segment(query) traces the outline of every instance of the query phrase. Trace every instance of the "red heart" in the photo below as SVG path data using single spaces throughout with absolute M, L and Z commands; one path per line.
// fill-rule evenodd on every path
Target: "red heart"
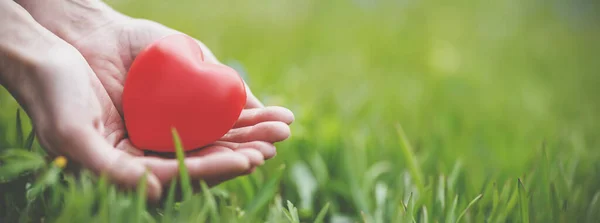
M 196 149 L 211 143 L 219 139 L 231 129 L 238 118 L 246 102 L 245 86 L 241 78 L 234 69 L 226 66 L 204 61 L 202 50 L 194 39 L 182 34 L 174 34 L 158 40 L 139 53 L 133 62 L 126 78 L 123 94 L 123 109 L 125 122 L 129 137 L 133 145 L 141 149 L 162 152 L 174 152 L 171 128 L 177 129 L 185 150 Z

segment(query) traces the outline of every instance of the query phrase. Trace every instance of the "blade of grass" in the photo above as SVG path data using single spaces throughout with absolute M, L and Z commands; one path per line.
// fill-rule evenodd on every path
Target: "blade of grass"
M 440 175 L 438 179 L 437 196 L 437 202 L 435 203 L 439 203 L 441 208 L 442 213 L 445 207 L 445 200 L 446 202 L 445 191 L 446 187 L 445 186 L 445 177 L 442 175 Z
M 35 139 L 35 130 L 36 129 L 32 128 L 26 139 L 24 144 L 24 148 L 30 151 L 32 150 L 34 141 Z
M 506 220 L 510 215 L 517 204 L 518 202 L 518 188 L 512 188 L 512 186 L 509 186 L 507 190 L 506 196 L 509 196 L 505 199 L 501 199 L 506 202 L 506 206 L 502 210 L 498 212 L 500 216 L 498 217 L 497 222 L 506 222 Z
M 368 223 L 371 222 L 367 219 L 369 219 L 367 215 L 366 215 L 364 211 L 359 212 L 361 213 L 361 216 L 364 223 Z
M 400 202 L 402 209 L 400 209 L 404 212 L 402 213 L 408 214 L 408 208 L 404 201 L 402 200 L 400 200 Z
M 546 143 L 547 142 L 543 141 L 541 147 L 541 162 L 539 165 L 538 169 L 541 180 L 538 180 L 537 183 L 542 184 L 538 187 L 532 187 L 538 189 L 538 192 L 530 191 L 531 194 L 541 194 L 537 200 L 543 203 L 545 207 L 540 207 L 541 209 L 548 210 L 553 210 L 553 203 L 551 202 L 552 198 L 550 184 L 551 179 L 550 168 L 550 162 L 547 149 Z M 553 221 L 554 214 L 548 214 L 541 219 L 537 219 L 537 221 Z M 536 210 L 531 210 L 534 212 Z
M 107 175 L 103 173 L 100 177 L 97 186 L 98 196 L 99 202 L 98 221 L 101 222 L 108 222 L 109 220 L 109 211 L 108 184 L 108 180 Z
M 386 202 L 388 197 L 388 189 L 386 184 L 382 182 L 377 182 L 375 188 L 375 200 L 376 208 L 374 216 L 374 221 L 377 222 L 383 222 L 385 218 L 384 216 L 385 212 Z
M 313 211 L 313 198 L 318 186 L 317 181 L 306 163 L 300 161 L 293 164 L 291 168 L 291 180 L 295 185 L 297 189 L 297 192 L 300 198 L 300 203 L 299 208 L 303 216 L 308 216 L 312 215 Z
M 211 222 L 221 222 L 219 218 L 220 216 L 218 212 L 218 209 L 216 200 L 214 196 L 210 190 L 207 184 L 203 181 L 201 182 L 201 186 L 203 193 L 205 197 L 205 201 L 204 205 L 208 206 L 210 212 L 211 218 Z
M 409 206 L 412 201 L 413 197 L 413 193 L 411 192 L 409 195 L 408 199 L 407 200 L 405 204 L 404 202 L 405 208 L 408 212 L 408 210 Z
M 287 206 L 291 216 L 294 223 L 299 223 L 300 221 L 297 208 L 294 206 L 292 202 L 288 200 L 287 202 Z
M 118 215 L 121 210 L 116 208 L 112 208 L 114 207 L 114 204 L 118 203 L 118 197 L 117 188 L 113 185 L 112 185 L 108 187 L 108 202 L 106 203 L 110 204 L 109 210 L 109 221 L 107 222 L 116 222 L 119 217 Z
M 495 216 L 495 214 L 499 204 L 499 194 L 497 185 L 496 184 L 493 186 L 492 203 L 492 209 L 487 218 L 489 222 L 493 222 L 491 221 Z
M 63 156 L 58 156 L 53 162 L 50 166 L 50 168 L 39 177 L 38 177 L 36 181 L 33 185 L 27 192 L 27 200 L 32 201 L 36 198 L 43 192 L 44 192 L 46 188 L 53 185 L 57 183 L 61 172 L 66 165 L 66 160 Z
M 174 217 L 173 215 L 175 203 L 175 189 L 177 185 L 177 180 L 173 179 L 170 184 L 169 189 L 167 196 L 166 201 L 164 208 L 164 213 L 162 217 L 161 222 L 165 223 L 168 222 L 172 222 Z
M 415 155 L 412 147 L 403 129 L 399 123 L 396 126 L 398 136 L 400 141 L 401 149 L 403 155 L 406 163 L 411 173 L 413 178 L 419 189 L 420 192 L 424 186 L 423 181 L 423 174 L 418 164 L 418 161 Z
M 454 221 L 456 214 L 456 209 L 458 201 L 458 195 L 455 195 L 451 208 L 450 207 L 449 213 L 446 214 L 446 218 L 445 222 L 454 222 Z
M 550 183 L 550 189 L 549 194 L 550 192 L 551 211 L 553 219 L 551 220 L 555 221 L 559 221 L 559 216 L 561 212 L 560 206 L 560 202 L 559 200 L 557 191 L 554 183 Z
M 413 194 L 411 191 L 409 198 L 407 202 L 408 206 L 408 211 L 410 218 L 411 219 L 408 219 L 414 223 L 416 223 L 415 214 L 415 200 L 413 198 Z
M 528 196 L 521 179 L 518 179 L 518 187 L 519 201 L 521 217 L 521 222 L 525 223 L 529 223 L 529 207 Z
M 149 213 L 148 212 L 144 212 L 142 216 L 143 221 L 142 222 L 152 223 L 156 223 L 156 221 L 154 217 Z
M 254 216 L 257 212 L 267 205 L 268 205 L 269 201 L 274 197 L 277 191 L 279 183 L 285 168 L 284 164 L 275 171 L 275 175 L 270 178 L 259 191 L 253 200 L 248 203 L 245 208 L 250 216 Z
M 282 201 L 281 196 L 276 196 L 272 204 L 271 204 L 269 212 L 268 211 L 267 223 L 277 223 L 282 222 L 286 219 L 283 218 L 286 217 L 282 207 Z
M 424 204 L 422 208 L 422 213 L 421 222 L 423 223 L 427 223 L 429 222 L 428 217 L 427 207 Z
M 516 199 L 515 198 L 517 194 L 517 191 L 511 187 L 513 184 L 508 181 L 506 181 L 500 193 L 499 199 L 499 203 L 501 204 L 505 204 L 506 205 L 499 206 L 496 212 L 496 217 L 495 222 L 504 222 L 507 217 L 507 215 L 511 213 L 513 208 L 516 203 Z
M 457 161 L 454 166 L 450 174 L 448 175 L 447 180 L 446 187 L 447 185 L 448 194 L 453 194 L 457 191 L 454 189 L 456 189 L 458 177 L 460 176 L 460 171 L 462 167 L 462 162 L 458 161 Z
M 598 201 L 600 197 L 600 191 L 599 191 L 597 192 L 596 192 L 591 200 L 589 206 L 588 204 L 588 209 L 586 219 L 587 217 L 587 222 L 593 222 L 594 216 L 598 214 L 597 210 L 600 210 L 600 209 L 598 206 Z M 597 215 L 596 217 L 598 217 Z
M 253 187 L 251 182 L 250 181 L 249 177 L 246 177 L 239 179 L 238 184 L 239 187 L 243 193 L 240 193 L 244 195 L 245 199 L 250 200 L 255 197 L 255 192 L 256 192 Z
M 456 222 L 460 222 L 461 218 L 464 216 L 471 206 L 475 204 L 482 196 L 482 194 L 479 195 L 471 201 L 459 216 L 456 221 Z
M 200 209 L 199 213 L 198 214 L 194 219 L 194 222 L 209 222 L 210 213 L 210 209 L 209 205 L 203 205 Z M 186 209 L 182 209 L 181 212 L 182 214 L 189 215 L 191 215 L 187 213 L 196 211 L 198 209 L 192 208 L 190 207 L 192 206 L 186 205 L 183 207 Z M 190 216 L 189 219 L 182 218 L 182 221 L 189 222 L 192 217 Z M 195 200 L 198 198 L 195 196 L 191 199 Z
M 147 177 L 147 173 L 142 176 L 142 177 L 138 183 L 137 188 L 135 199 L 135 204 L 134 209 L 130 214 L 133 220 L 130 222 L 142 222 L 142 218 L 140 217 L 143 217 L 146 211 L 146 200 L 147 202 L 146 195 L 147 186 L 146 181 Z
M 282 208 L 282 211 L 289 222 L 293 222 L 294 221 L 292 216 L 289 210 L 284 208 L 283 210 Z
M 7 182 L 19 176 L 28 172 L 32 172 L 37 170 L 41 168 L 46 164 L 46 160 L 40 155 L 36 153 L 21 149 L 8 149 L 1 153 L 0 154 L 0 161 L 2 164 L 0 167 L 0 182 Z
M 24 144 L 24 139 L 22 123 L 21 114 L 21 110 L 22 109 L 18 108 L 16 114 L 16 139 L 17 147 L 22 148 Z
M 175 128 L 172 128 L 172 134 L 176 151 L 176 156 L 179 164 L 179 168 L 181 187 L 183 196 L 183 200 L 188 199 L 192 196 L 192 188 L 191 183 L 187 169 L 184 162 L 185 156 L 181 140 Z
M 408 200 L 405 202 L 402 200 L 400 200 L 404 213 L 402 220 L 402 222 L 408 222 L 414 220 L 413 217 L 412 211 L 413 210 L 409 209 L 410 201 L 411 203 L 413 193 L 410 193 Z
M 56 184 L 54 184 L 50 194 L 49 196 L 50 202 L 50 207 L 53 209 L 57 209 L 61 207 L 61 197 L 64 196 L 64 192 L 65 190 L 62 184 L 58 183 Z M 53 213 L 54 217 L 58 216 L 59 213 Z
M 319 185 L 323 185 L 328 183 L 330 178 L 328 170 L 327 165 L 323 158 L 321 154 L 315 152 L 309 161 L 310 165 L 312 168 L 314 175 Z
M 330 203 L 326 203 L 324 207 L 320 210 L 316 218 L 315 219 L 314 223 L 323 223 L 328 211 Z

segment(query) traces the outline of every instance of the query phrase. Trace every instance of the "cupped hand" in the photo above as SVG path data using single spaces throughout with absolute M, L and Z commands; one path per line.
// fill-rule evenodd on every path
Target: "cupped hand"
M 60 154 L 65 154 L 79 163 L 97 172 L 105 172 L 115 182 L 128 187 L 134 187 L 145 173 L 149 169 L 148 184 L 150 199 L 159 199 L 163 187 L 178 176 L 178 164 L 171 154 L 157 154 L 145 153 L 130 142 L 123 119 L 121 96 L 128 69 L 138 53 L 151 43 L 165 36 L 179 32 L 154 22 L 127 17 L 116 12 L 99 1 L 78 1 L 42 2 L 30 0 L 18 0 L 19 4 L 29 11 L 36 21 L 73 46 L 77 51 L 80 71 L 61 69 L 73 75 L 80 73 L 88 79 L 70 85 L 66 78 L 63 88 L 92 89 L 94 93 L 90 98 L 74 101 L 97 101 L 97 105 L 81 107 L 82 114 L 89 113 L 95 115 L 85 120 L 71 121 L 69 119 L 77 109 L 64 110 L 52 113 L 64 118 L 57 119 L 53 117 L 41 118 L 36 120 L 57 120 L 63 130 L 52 132 L 52 126 L 38 132 L 41 138 L 48 139 L 45 145 Z M 185 163 L 192 180 L 196 181 L 203 180 L 212 185 L 249 173 L 276 153 L 274 143 L 284 140 L 290 136 L 289 124 L 294 120 L 293 114 L 287 109 L 280 107 L 264 107 L 248 89 L 247 105 L 233 128 L 219 140 L 210 145 L 188 153 Z M 198 41 L 208 62 L 220 63 L 208 48 Z M 57 93 L 62 96 L 60 100 L 48 100 L 60 107 L 73 96 Z M 85 132 L 79 123 L 91 123 Z M 52 95 L 39 95 L 44 99 Z M 48 83 L 58 81 L 47 79 Z M 82 62 L 81 55 L 85 60 L 86 64 Z
M 151 200 L 160 199 L 163 187 L 178 176 L 178 164 L 176 159 L 151 156 L 145 156 L 130 144 L 125 135 L 118 135 L 113 128 L 122 131 L 122 120 L 108 94 L 97 76 L 76 49 L 66 44 L 52 50 L 52 54 L 47 61 L 37 64 L 33 69 L 34 75 L 28 75 L 22 86 L 29 86 L 14 91 L 33 120 L 40 143 L 54 155 L 64 155 L 76 163 L 100 174 L 105 174 L 114 182 L 126 188 L 134 188 L 147 173 L 148 195 Z M 185 160 L 185 165 L 192 179 L 196 181 L 203 180 L 212 185 L 246 174 L 273 154 L 274 149 L 272 144 L 255 140 L 279 141 L 287 137 L 290 131 L 278 124 L 273 124 L 266 120 L 291 118 L 287 112 L 276 107 L 261 109 L 250 109 L 244 110 L 234 129 L 213 145 L 194 151 Z
M 123 90 L 123 85 L 129 68 L 138 53 L 151 43 L 165 36 L 179 32 L 148 20 L 121 18 L 101 27 L 82 38 L 70 41 L 82 54 L 90 65 L 110 98 L 110 102 L 105 102 L 105 107 L 108 111 L 106 119 L 104 136 L 117 148 L 135 156 L 143 156 L 142 148 L 137 148 L 128 141 L 126 129 L 124 125 L 121 98 Z M 208 179 L 209 184 L 215 184 L 239 175 L 249 173 L 256 167 L 263 164 L 265 160 L 274 156 L 276 152 L 274 143 L 284 140 L 289 137 L 290 133 L 289 125 L 294 119 L 292 112 L 282 107 L 264 107 L 248 89 L 247 107 L 242 112 L 235 126 L 218 141 L 204 148 L 188 153 L 188 157 L 200 157 L 204 159 L 214 159 L 214 164 L 207 166 L 192 166 L 188 167 L 194 179 Z M 168 183 L 172 178 L 177 176 L 177 165 L 170 154 L 145 153 L 155 158 L 151 162 L 158 163 L 170 163 L 152 169 L 162 184 Z M 198 41 L 208 62 L 220 63 L 208 48 Z M 233 168 L 242 166 L 239 160 L 230 154 L 241 155 L 250 160 L 250 166 L 246 168 Z

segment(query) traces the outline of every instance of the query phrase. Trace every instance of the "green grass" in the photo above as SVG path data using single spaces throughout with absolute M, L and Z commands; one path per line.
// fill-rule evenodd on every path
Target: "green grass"
M 39 145 L 29 134 L 31 127 L 25 114 L 15 115 L 18 106 L 3 89 L 0 97 L 0 222 L 118 222 L 476 222 L 597 222 L 600 218 L 600 139 L 598 135 L 600 116 L 600 82 L 598 5 L 594 3 L 558 3 L 534 1 L 341 1 L 182 1 L 108 1 L 126 14 L 156 20 L 203 40 L 222 61 L 240 70 L 256 93 L 265 103 L 286 106 L 295 112 L 297 121 L 292 125 L 293 137 L 278 146 L 278 155 L 254 173 L 179 200 L 173 195 L 160 205 L 146 207 L 143 185 L 135 191 L 120 191 L 105 180 L 85 171 L 78 177 L 63 172 L 59 161 L 46 161 Z M 173 187 L 187 185 L 173 182 Z

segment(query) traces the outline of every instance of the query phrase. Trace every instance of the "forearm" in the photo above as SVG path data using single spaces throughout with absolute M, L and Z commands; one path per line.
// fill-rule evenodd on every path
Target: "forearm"
M 69 67 L 67 63 L 73 55 L 78 53 L 74 48 L 35 21 L 27 11 L 17 4 L 12 1 L 0 1 L 0 84 L 5 87 L 26 110 L 29 105 L 36 104 L 35 101 L 39 99 L 39 95 L 45 94 L 43 90 L 39 88 L 39 83 L 50 83 L 54 81 L 50 75 L 51 71 L 60 66 Z
M 0 1 L 0 83 L 9 88 L 14 89 L 18 83 L 24 81 L 24 75 L 29 74 L 28 70 L 33 69 L 35 65 L 41 63 L 48 52 L 41 49 L 51 50 L 61 40 L 54 35 L 39 24 L 21 7 L 17 4 L 11 1 Z
M 90 35 L 93 30 L 97 30 L 98 28 L 111 23 L 125 16 L 117 12 L 101 1 L 97 0 L 16 0 L 16 2 L 28 11 L 36 21 L 59 37 L 72 44 L 85 37 L 86 35 Z

